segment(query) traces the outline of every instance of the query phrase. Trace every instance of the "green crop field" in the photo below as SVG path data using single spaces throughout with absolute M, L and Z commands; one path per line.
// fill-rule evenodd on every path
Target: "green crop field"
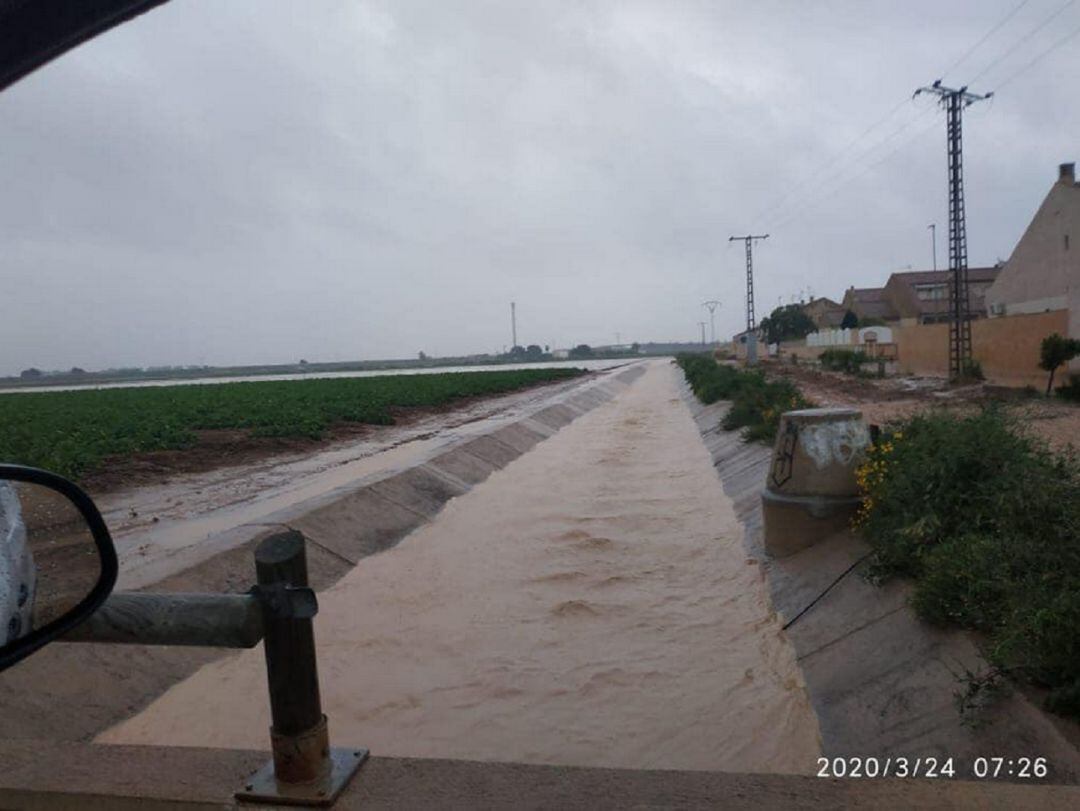
M 197 429 L 248 429 L 253 436 L 305 437 L 318 439 L 334 423 L 392 424 L 392 407 L 438 406 L 465 397 L 503 393 L 536 384 L 565 379 L 582 374 L 582 369 L 540 369 L 255 382 L 29 393 L 0 394 L 0 461 L 38 466 L 72 477 L 92 471 L 111 455 L 191 447 L 195 442 Z

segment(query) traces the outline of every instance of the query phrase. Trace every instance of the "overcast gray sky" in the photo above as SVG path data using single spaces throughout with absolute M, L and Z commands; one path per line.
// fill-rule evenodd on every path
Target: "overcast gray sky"
M 846 287 L 881 284 L 892 270 L 930 266 L 929 222 L 939 222 L 939 261 L 945 262 L 946 201 L 943 113 L 910 93 L 947 70 L 1017 5 L 1019 0 L 792 2 L 409 0 L 323 2 L 176 0 L 85 45 L 0 94 L 0 375 L 22 369 L 201 363 L 224 364 L 395 357 L 499 350 L 510 341 L 508 301 L 518 301 L 520 342 L 558 345 L 695 338 L 703 299 L 721 299 L 717 331 L 728 337 L 744 324 L 744 254 L 728 235 L 769 231 L 755 255 L 758 317 L 802 290 L 839 299 Z M 1080 158 L 1080 36 L 1031 62 L 1080 26 L 1080 3 L 1031 0 L 944 78 L 999 96 L 969 109 L 964 123 L 970 259 L 974 266 L 1007 257 L 1064 162 Z

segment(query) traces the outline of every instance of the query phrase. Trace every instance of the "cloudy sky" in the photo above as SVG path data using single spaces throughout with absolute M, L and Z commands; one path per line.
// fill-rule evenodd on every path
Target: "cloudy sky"
M 694 338 L 704 299 L 720 299 L 716 331 L 728 336 L 744 323 L 744 253 L 728 235 L 770 232 L 755 254 L 758 316 L 803 292 L 839 298 L 846 287 L 878 285 L 894 270 L 930 266 L 929 222 L 940 222 L 939 261 L 945 262 L 946 200 L 943 114 L 912 90 L 939 77 L 998 95 L 965 115 L 965 150 L 971 264 L 1005 259 L 1056 175 L 1056 164 L 1080 158 L 1080 35 L 1080 4 L 1067 0 L 781 2 L 418 0 L 292 2 L 176 0 L 81 47 L 0 94 L 0 375 L 22 369 L 201 363 L 224 364 L 396 357 L 500 350 L 509 343 L 509 301 L 518 301 L 520 342 L 558 345 Z

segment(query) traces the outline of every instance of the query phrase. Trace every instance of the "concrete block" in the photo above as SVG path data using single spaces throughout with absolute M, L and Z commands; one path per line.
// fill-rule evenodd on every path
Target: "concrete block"
M 369 488 L 365 488 L 295 520 L 291 525 L 305 534 L 309 539 L 355 564 L 368 555 L 383 551 L 395 545 L 405 536 L 426 521 L 424 515 L 386 499 Z
M 451 484 L 448 480 L 420 467 L 415 467 L 369 485 L 371 491 L 401 506 L 425 516 L 432 517 L 452 498 L 467 491 L 461 487 Z
M 488 435 L 498 441 L 505 444 L 521 453 L 525 453 L 548 436 L 539 431 L 530 428 L 518 422 L 500 428 Z
M 432 459 L 428 464 L 438 469 L 446 472 L 472 485 L 482 482 L 493 472 L 498 469 L 498 466 L 479 457 L 460 447 L 456 447 Z
M 501 469 L 520 456 L 521 452 L 486 434 L 460 446 L 466 451 L 490 463 L 497 469 Z
M 545 408 L 533 414 L 532 419 L 553 429 L 559 429 L 568 425 L 580 415 L 580 411 L 572 408 L 565 404 L 557 404 Z

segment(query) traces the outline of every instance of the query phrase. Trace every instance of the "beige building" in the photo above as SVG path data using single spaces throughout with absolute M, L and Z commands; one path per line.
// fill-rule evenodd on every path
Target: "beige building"
M 846 311 L 842 305 L 826 297 L 816 297 L 801 305 L 801 309 L 814 323 L 818 329 L 827 329 L 836 328 L 840 326 Z
M 1080 246 L 1075 244 L 1080 237 L 1080 186 L 1075 179 L 1075 163 L 1060 165 L 1058 179 L 1052 187 L 994 283 L 985 294 L 991 317 L 1050 312 L 1060 310 L 1066 311 L 1069 337 L 1080 337 Z
M 950 318 L 949 299 L 949 285 L 952 273 L 948 270 L 927 270 L 892 273 L 883 288 L 850 288 L 846 291 L 842 307 L 850 310 L 863 322 L 869 319 L 878 320 L 890 324 L 909 325 L 948 322 Z M 1001 272 L 1000 267 L 978 267 L 968 269 L 969 306 L 973 319 L 987 316 L 986 294 Z

